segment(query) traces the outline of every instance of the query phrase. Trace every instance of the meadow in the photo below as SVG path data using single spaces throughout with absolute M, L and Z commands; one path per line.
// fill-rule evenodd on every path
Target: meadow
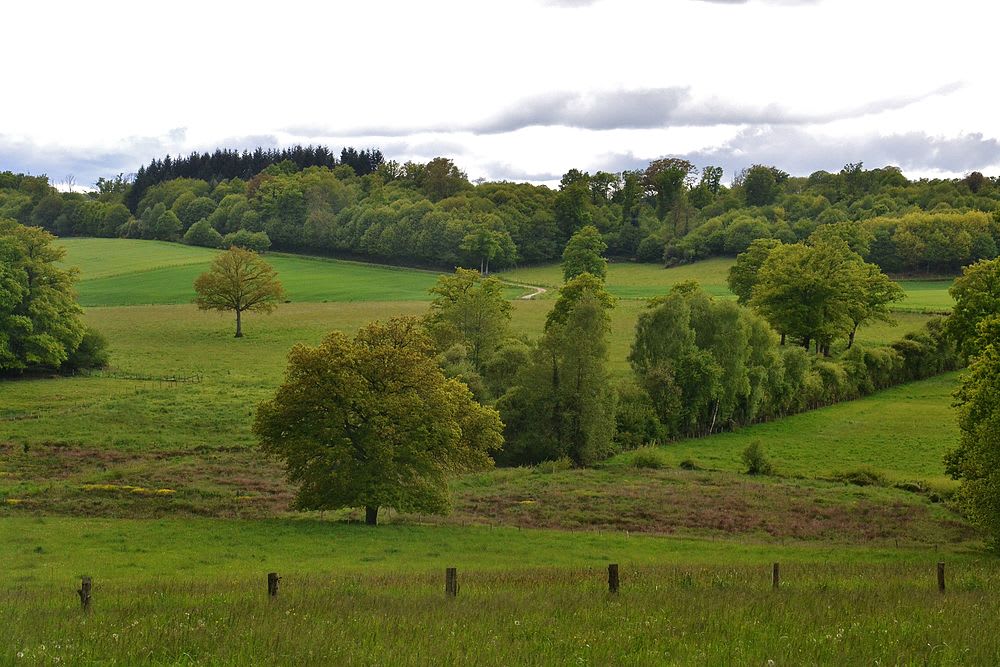
M 728 272 L 735 260 L 729 258 L 712 258 L 692 263 L 666 268 L 658 264 L 627 262 L 612 262 L 608 264 L 607 287 L 612 294 L 623 299 L 645 299 L 664 294 L 671 286 L 684 281 L 696 281 L 709 293 L 717 297 L 734 298 L 727 285 Z M 920 313 L 938 313 L 950 311 L 953 301 L 948 292 L 953 280 L 936 278 L 932 279 L 902 279 L 898 281 L 905 291 L 905 299 L 894 306 L 897 311 Z M 508 270 L 499 274 L 503 279 L 550 288 L 557 288 L 562 282 L 561 266 L 556 263 L 538 266 Z
M 478 664 L 993 664 L 1000 658 L 1000 634 L 983 630 L 995 624 L 1000 568 L 949 502 L 955 484 L 944 475 L 942 456 L 958 440 L 951 397 L 959 377 L 954 373 L 739 431 L 630 451 L 589 470 L 549 464 L 466 475 L 452 482 L 453 512 L 445 518 L 384 512 L 378 529 L 361 526 L 357 512 L 291 512 L 292 491 L 277 463 L 260 456 L 249 428 L 255 406 L 279 384 L 291 345 L 317 343 L 333 328 L 352 332 L 372 319 L 426 313 L 436 272 L 270 254 L 289 295 L 274 315 L 248 315 L 243 339 L 233 339 L 231 316 L 201 312 L 191 305 L 193 278 L 208 266 L 214 251 L 146 241 L 67 239 L 68 264 L 79 266 L 86 321 L 108 337 L 114 354 L 111 371 L 84 376 L 0 382 L 0 559 L 10 577 L 0 596 L 0 664 L 413 664 L 471 662 Z M 611 362 L 615 377 L 625 377 L 632 332 L 645 300 L 680 280 L 697 279 L 712 293 L 725 297 L 726 259 L 673 268 L 612 263 L 608 287 L 620 297 L 612 321 Z M 862 344 L 883 345 L 923 325 L 929 315 L 902 310 L 893 324 L 876 324 L 858 333 Z M 552 303 L 551 291 L 540 299 L 514 301 L 513 330 L 536 338 Z M 903 283 L 913 301 L 930 311 L 948 308 L 947 281 Z M 746 476 L 739 455 L 757 440 L 777 467 L 775 476 Z M 502 273 L 509 282 L 556 287 L 560 275 L 549 266 Z M 93 612 L 84 615 L 73 592 L 82 574 L 95 577 Z M 608 595 L 605 566 L 612 561 L 622 566 L 622 591 Z M 443 569 L 459 568 L 460 595 L 445 599 Z M 263 576 L 273 570 L 283 575 L 280 597 L 267 600 Z M 948 592 L 935 590 L 934 562 L 948 562 Z M 770 562 L 782 562 L 782 589 L 770 590 Z M 170 382 L 191 375 L 199 382 Z

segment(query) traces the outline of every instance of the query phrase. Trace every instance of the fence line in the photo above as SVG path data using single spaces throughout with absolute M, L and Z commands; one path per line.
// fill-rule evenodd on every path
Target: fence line
M 164 382 L 175 383 L 202 383 L 203 377 L 200 373 L 184 376 L 178 374 L 164 375 L 158 375 L 109 370 L 79 370 L 76 374 L 86 377 L 93 377 L 109 379 L 116 379 L 130 381 Z
M 86 612 L 90 612 L 93 595 L 93 582 L 91 576 L 83 576 L 81 580 L 81 587 L 76 592 L 80 599 L 82 609 Z M 445 571 L 445 595 L 448 599 L 457 597 L 459 590 L 457 567 L 447 567 Z M 608 593 L 615 596 L 622 590 L 618 563 L 610 563 L 607 568 L 607 577 Z M 272 601 L 279 596 L 279 583 L 283 578 L 276 572 L 268 572 L 266 576 L 266 584 L 267 598 Z M 945 563 L 939 561 L 936 565 L 936 587 L 939 593 L 944 594 L 946 590 L 945 581 Z M 781 587 L 779 575 L 780 567 L 778 562 L 774 562 L 771 567 L 771 586 L 773 590 L 779 591 Z

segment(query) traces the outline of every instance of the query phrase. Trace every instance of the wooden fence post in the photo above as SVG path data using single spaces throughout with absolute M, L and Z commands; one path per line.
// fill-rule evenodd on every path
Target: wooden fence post
M 446 595 L 453 597 L 457 596 L 458 589 L 457 576 L 457 569 L 452 567 L 450 568 L 446 568 L 446 587 L 445 589 Z
M 271 599 L 278 597 L 279 583 L 281 578 L 275 571 L 267 574 L 267 584 L 268 594 Z
M 945 562 L 937 562 L 937 580 L 938 588 L 939 592 L 944 593 L 945 591 Z
M 775 562 L 772 568 L 772 587 L 776 590 L 780 588 L 780 570 L 779 563 Z
M 608 581 L 609 593 L 617 594 L 619 591 L 620 582 L 619 581 L 619 565 L 614 563 L 608 565 Z
M 86 612 L 90 612 L 91 603 L 92 581 L 91 577 L 87 576 L 83 576 L 81 580 L 81 587 L 77 592 L 80 598 L 82 609 Z

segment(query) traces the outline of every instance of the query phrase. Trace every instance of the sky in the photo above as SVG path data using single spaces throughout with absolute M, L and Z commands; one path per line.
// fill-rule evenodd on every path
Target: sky
M 376 2 L 75 2 L 21 2 L 4 5 L 0 55 L 5 63 L 0 118 L 0 169 L 46 175 L 59 184 L 71 173 L 78 186 L 137 169 L 154 158 L 206 150 L 316 144 L 380 148 L 387 158 L 403 161 L 450 157 L 473 179 L 528 181 L 553 184 L 569 169 L 617 171 L 644 167 L 653 159 L 671 155 L 725 168 L 727 182 L 738 169 L 763 162 L 800 176 L 861 161 L 869 168 L 896 164 L 910 177 L 959 176 L 973 170 L 1000 174 L 1000 119 L 993 47 L 1000 8 L 983 0 L 624 0 L 380 0 Z

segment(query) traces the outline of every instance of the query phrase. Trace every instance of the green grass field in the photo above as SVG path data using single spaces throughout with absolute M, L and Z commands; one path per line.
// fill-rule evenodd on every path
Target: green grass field
M 0 611 L 4 632 L 0 661 L 9 664 L 420 664 L 770 664 L 992 664 L 1000 653 L 1000 638 L 991 631 L 1000 576 L 994 562 L 973 554 L 947 553 L 947 594 L 937 593 L 933 563 L 941 555 L 913 549 L 744 544 L 629 535 L 457 527 L 384 526 L 377 529 L 312 521 L 283 521 L 6 519 L 13 537 L 1 546 L 9 577 Z M 92 613 L 82 614 L 73 591 L 82 573 L 94 577 Z M 443 596 L 443 569 L 458 567 L 460 594 L 451 600 Z M 606 565 L 611 561 L 621 566 L 621 591 L 607 594 Z M 263 584 L 268 570 L 283 575 L 279 597 L 268 601 Z M 770 563 L 781 562 L 782 590 L 771 590 Z
M 739 431 L 652 448 L 621 455 L 593 469 L 568 469 L 555 465 L 487 471 L 452 481 L 453 513 L 444 518 L 383 512 L 378 529 L 360 526 L 357 511 L 299 514 L 288 509 L 293 492 L 277 463 L 258 454 L 249 427 L 254 408 L 280 382 L 288 349 L 297 342 L 316 344 L 330 329 L 353 331 L 372 319 L 426 313 L 431 272 L 271 254 L 291 299 L 270 316 L 252 314 L 244 320 L 246 338 L 235 340 L 230 316 L 198 311 L 191 303 L 190 283 L 209 263 L 213 251 L 155 242 L 68 239 L 69 263 L 80 266 L 87 322 L 109 337 L 117 375 L 0 382 L 0 555 L 9 584 L 0 594 L 0 664 L 609 664 L 993 664 L 1000 660 L 1000 634 L 982 631 L 995 623 L 1000 567 L 948 501 L 955 484 L 944 476 L 942 455 L 958 441 L 951 396 L 959 376 L 951 374 Z M 643 299 L 692 277 L 723 296 L 726 259 L 666 270 L 648 265 L 612 264 L 608 285 L 621 299 L 612 316 L 611 365 L 617 378 L 628 374 L 626 356 Z M 895 325 L 879 324 L 858 333 L 863 344 L 883 345 L 927 322 L 922 312 L 899 312 Z M 513 331 L 539 336 L 552 298 L 514 301 Z M 752 441 L 761 441 L 778 474 L 759 478 L 743 474 L 739 454 Z M 939 310 L 948 285 L 914 281 L 905 289 L 925 310 Z M 558 285 L 559 275 L 549 266 L 504 273 L 505 278 L 527 284 Z M 93 614 L 83 615 L 73 592 L 83 574 L 95 577 Z M 840 477 L 861 468 L 880 474 L 883 482 L 859 487 Z M 459 567 L 459 598 L 443 597 L 443 568 Z M 282 573 L 282 594 L 270 603 L 264 593 L 264 574 Z M 606 593 L 607 563 L 622 566 L 622 593 Z M 201 377 L 196 384 L 122 378 L 121 374 Z M 934 562 L 948 562 L 948 593 L 935 591 Z M 782 562 L 782 591 L 770 590 L 770 564 Z M 680 469 L 687 458 L 700 469 Z
M 649 298 L 665 294 L 674 284 L 692 280 L 696 281 L 711 295 L 723 297 L 733 297 L 727 286 L 728 271 L 735 260 L 728 258 L 713 258 L 689 264 L 666 268 L 658 264 L 622 262 L 613 262 L 608 265 L 607 285 L 610 292 L 622 299 Z M 918 312 L 948 312 L 954 303 L 948 291 L 953 281 L 948 279 L 928 280 L 918 280 L 905 279 L 899 281 L 906 294 L 905 299 L 896 306 L 896 310 Z M 507 280 L 557 289 L 562 281 L 561 267 L 557 264 L 545 265 L 511 270 L 498 274 Z
M 115 239 L 85 239 L 72 238 L 59 240 L 68 252 L 64 264 L 80 269 L 78 289 L 81 304 L 86 307 L 190 303 L 194 297 L 193 283 L 196 277 L 206 271 L 217 251 L 167 242 Z M 429 289 L 436 281 L 439 272 L 400 268 L 354 262 L 271 253 L 265 256 L 276 270 L 290 302 L 391 301 L 430 300 Z

